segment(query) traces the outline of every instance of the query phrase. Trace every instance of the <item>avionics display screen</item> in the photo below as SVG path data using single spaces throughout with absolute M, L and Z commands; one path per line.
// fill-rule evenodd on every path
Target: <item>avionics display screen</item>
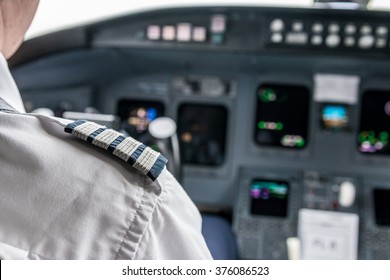
M 284 181 L 275 181 L 256 179 L 252 181 L 250 189 L 251 205 L 251 214 L 256 215 L 261 215 L 283 217 L 287 216 L 288 199 L 289 189 L 289 184 Z
M 128 99 L 119 101 L 117 113 L 121 120 L 121 129 L 126 131 L 129 135 L 138 140 L 148 145 L 147 133 L 148 127 L 150 122 L 159 117 L 163 116 L 164 110 L 164 105 L 160 102 L 151 101 L 143 100 L 131 100 Z
M 321 117 L 322 125 L 324 129 L 337 131 L 338 130 L 342 130 L 346 128 L 347 128 L 349 121 L 349 110 L 347 106 L 346 105 L 338 104 L 325 104 L 322 108 L 322 112 Z
M 358 148 L 360 152 L 368 154 L 381 154 L 390 155 L 389 137 L 390 129 L 390 91 L 368 91 L 364 93 L 362 98 L 360 126 L 358 138 Z
M 373 192 L 374 200 L 375 214 L 376 224 L 381 225 L 390 226 L 390 190 L 386 189 L 374 189 Z
M 218 166 L 224 162 L 225 156 L 226 137 L 227 131 L 227 120 L 228 114 L 227 110 L 224 106 L 216 105 L 184 104 L 180 106 L 178 113 L 178 134 L 180 145 L 181 158 L 183 163 L 194 164 L 199 165 Z
M 258 88 L 257 93 L 256 128 L 255 129 L 255 142 L 261 145 L 265 145 L 301 149 L 307 145 L 310 94 L 307 88 L 301 86 L 283 85 L 264 84 Z

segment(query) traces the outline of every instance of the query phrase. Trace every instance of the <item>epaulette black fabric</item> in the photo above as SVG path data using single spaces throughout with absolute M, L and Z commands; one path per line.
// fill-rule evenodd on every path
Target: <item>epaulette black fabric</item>
M 108 151 L 112 154 L 127 162 L 130 165 L 154 181 L 158 178 L 168 161 L 164 156 L 131 137 L 126 137 L 122 134 L 116 131 L 92 122 L 82 120 L 78 120 L 68 124 L 65 128 L 65 132 L 70 133 L 76 137 Z

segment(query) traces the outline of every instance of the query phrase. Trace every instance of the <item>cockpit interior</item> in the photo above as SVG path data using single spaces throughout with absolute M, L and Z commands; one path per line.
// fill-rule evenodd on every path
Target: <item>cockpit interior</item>
M 39 112 L 72 119 L 87 119 L 102 123 L 132 137 L 166 154 L 169 160 L 168 166 L 204 216 L 206 241 L 210 238 L 221 247 L 214 252 L 214 258 L 261 259 L 390 259 L 390 13 L 385 11 L 369 11 L 363 8 L 347 9 L 324 6 L 301 8 L 228 5 L 167 8 L 133 13 L 43 35 L 25 41 L 20 50 L 9 62 L 12 73 L 20 90 L 27 112 Z

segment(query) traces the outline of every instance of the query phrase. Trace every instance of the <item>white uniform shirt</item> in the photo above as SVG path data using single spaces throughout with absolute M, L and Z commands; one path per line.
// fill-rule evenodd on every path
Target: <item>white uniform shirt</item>
M 105 151 L 64 132 L 64 126 L 70 121 L 29 114 L 23 114 L 0 112 L 0 258 L 7 259 L 212 259 L 201 233 L 201 218 L 197 209 L 185 192 L 169 172 L 165 168 L 154 182 L 123 161 Z M 0 98 L 22 113 L 24 109 L 17 87 L 9 72 L 6 60 L 0 56 Z

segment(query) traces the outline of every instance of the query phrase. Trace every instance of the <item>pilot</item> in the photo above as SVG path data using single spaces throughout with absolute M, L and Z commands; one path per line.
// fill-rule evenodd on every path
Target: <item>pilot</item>
M 198 210 L 182 188 L 166 168 L 166 160 L 163 156 L 131 138 L 127 138 L 117 132 L 87 121 L 71 121 L 26 113 L 18 90 L 8 68 L 6 61 L 18 48 L 37 8 L 39 0 L 0 0 L 0 207 L 0 259 L 212 259 L 201 232 L 201 217 Z

